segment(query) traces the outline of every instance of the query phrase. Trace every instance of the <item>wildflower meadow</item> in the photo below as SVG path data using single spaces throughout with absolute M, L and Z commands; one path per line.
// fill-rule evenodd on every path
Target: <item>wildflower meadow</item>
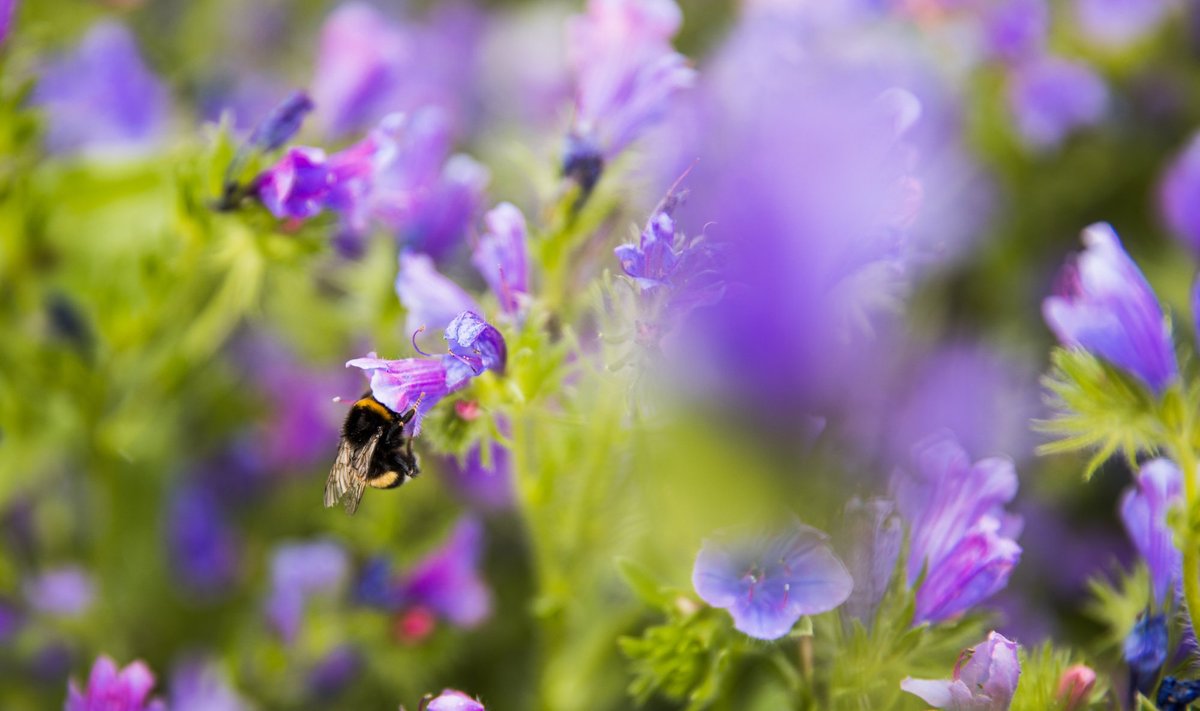
M 406 710 L 411 711 L 1184 711 L 1200 704 L 1200 6 L 1188 0 L 0 0 L 0 711 Z

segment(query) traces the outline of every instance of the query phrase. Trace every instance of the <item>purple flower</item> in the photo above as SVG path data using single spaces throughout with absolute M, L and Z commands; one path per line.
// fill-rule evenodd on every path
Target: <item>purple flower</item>
M 429 256 L 403 251 L 399 258 L 399 267 L 395 287 L 400 301 L 407 311 L 405 329 L 409 333 L 414 333 L 423 327 L 431 329 L 444 329 L 460 313 L 467 311 L 480 312 L 480 308 L 472 297 L 454 282 L 440 273 Z
M 910 587 L 925 573 L 916 595 L 915 624 L 945 620 L 958 615 L 1004 588 L 1022 550 L 1013 540 L 1020 527 L 1019 519 L 1007 514 L 1003 507 L 1016 495 L 1017 479 L 1011 460 L 994 458 L 972 464 L 965 450 L 943 434 L 914 447 L 914 473 L 898 471 L 892 477 L 892 488 L 899 512 L 910 526 L 909 553 L 906 569 Z
M 991 53 L 1004 61 L 1017 62 L 1040 53 L 1044 46 L 1049 27 L 1050 15 L 1047 0 L 1000 0 L 983 7 L 982 23 L 987 46 Z
M 21 627 L 24 621 L 17 606 L 10 603 L 7 599 L 0 598 L 0 643 L 7 644 Z
M 444 336 L 449 346 L 450 353 L 469 367 L 474 375 L 479 375 L 486 370 L 492 370 L 502 374 L 505 368 L 507 356 L 506 343 L 499 330 L 485 321 L 475 313 L 470 311 L 463 311 L 454 318 L 446 328 Z
M 183 484 L 172 497 L 167 516 L 167 539 L 172 566 L 186 590 L 209 594 L 218 594 L 226 590 L 237 574 L 239 561 L 237 540 L 215 496 L 205 487 L 192 484 Z
M 95 600 L 95 587 L 91 576 L 82 567 L 75 565 L 68 565 L 46 571 L 26 582 L 24 586 L 25 597 L 31 608 L 42 613 L 59 617 L 79 617 L 88 611 Z
M 451 487 L 471 506 L 484 510 L 502 510 L 511 507 L 513 502 L 513 489 L 511 455 L 508 449 L 500 443 L 492 441 L 485 445 L 477 444 L 471 447 L 462 460 L 452 457 L 448 458 L 447 467 L 444 473 Z M 490 451 L 490 465 L 484 466 L 481 450 L 486 445 Z
M 16 8 L 16 0 L 0 0 L 0 46 L 4 43 L 10 32 Z
M 1188 711 L 1191 703 L 1200 700 L 1200 680 L 1179 680 L 1168 675 L 1163 681 L 1159 688 L 1157 698 L 1157 705 L 1160 711 Z
M 1017 688 L 1021 672 L 1016 643 L 993 631 L 982 644 L 964 651 L 960 656 L 950 680 L 920 680 L 909 677 L 901 682 L 901 689 L 919 697 L 932 706 L 950 711 L 1007 711 Z
M 323 657 L 317 665 L 309 673 L 308 686 L 314 696 L 320 699 L 328 699 L 334 697 L 346 687 L 362 669 L 363 660 L 360 654 L 350 645 L 343 645 L 335 648 Z
M 372 357 L 354 359 L 347 362 L 346 366 L 360 368 L 368 373 L 372 393 L 376 399 L 395 412 L 403 413 L 416 403 L 417 412 L 409 427 L 413 435 L 419 433 L 421 421 L 426 413 L 451 390 L 448 386 L 448 363 L 458 364 L 465 369 L 461 362 L 451 356 L 440 359 L 434 358 L 413 358 L 394 360 L 385 360 Z M 466 381 L 460 381 L 456 375 L 456 386 Z
M 255 127 L 248 140 L 248 144 L 264 152 L 274 151 L 280 148 L 297 133 L 304 118 L 314 107 L 312 100 L 303 92 L 297 90 L 277 106 Z
M 459 521 L 445 542 L 406 572 L 399 586 L 400 595 L 406 605 L 425 607 L 456 626 L 468 628 L 480 625 L 491 613 L 491 591 L 480 575 L 479 567 L 483 543 L 483 526 L 472 517 L 465 517 Z
M 1122 497 L 1120 505 L 1121 519 L 1135 547 L 1146 563 L 1151 575 L 1155 605 L 1169 604 L 1169 598 L 1179 577 L 1182 563 L 1181 554 L 1173 542 L 1173 532 L 1167 521 L 1167 515 L 1170 508 L 1180 503 L 1182 495 L 1182 476 L 1173 462 L 1159 458 L 1143 464 L 1136 478 L 1135 486 L 1127 490 Z
M 446 689 L 422 708 L 426 711 L 485 711 L 485 707 L 478 701 L 459 691 Z
M 1152 30 L 1161 22 L 1174 3 L 1169 0 L 1074 0 L 1075 17 L 1083 33 L 1098 44 L 1114 47 L 1121 47 L 1135 42 Z
M 673 0 L 589 0 L 586 15 L 572 18 L 568 26 L 568 60 L 576 81 L 575 103 L 570 150 L 564 160 L 564 172 L 569 173 L 584 153 L 609 161 L 666 111 L 669 99 L 678 91 L 693 84 L 694 73 L 683 56 L 674 51 L 670 43 L 681 22 L 681 13 Z
M 119 669 L 114 661 L 106 656 L 100 656 L 92 667 L 86 690 L 81 692 L 72 679 L 69 685 L 68 696 L 64 707 L 65 711 L 166 711 L 162 701 L 146 699 L 155 683 L 154 675 L 143 661 L 134 661 L 123 669 Z
M 261 176 L 257 183 L 258 196 L 270 212 L 278 218 L 304 220 L 317 215 L 326 208 L 334 178 L 324 151 L 318 148 L 294 147 L 289 149 L 281 159 Z
M 1086 350 L 1139 378 L 1157 394 L 1161 393 L 1178 374 L 1169 324 L 1153 291 L 1140 271 L 1124 250 L 1118 237 L 1109 224 L 1096 223 L 1082 233 L 1086 251 L 1065 267 L 1060 278 L 1059 294 L 1046 299 L 1042 306 L 1046 322 L 1064 345 Z
M 528 236 L 525 218 L 519 209 L 509 202 L 499 204 L 485 215 L 486 230 L 475 247 L 472 256 L 472 261 L 499 301 L 503 313 L 518 320 L 523 316 L 529 296 Z
M 267 617 L 275 629 L 286 642 L 291 643 L 298 634 L 306 600 L 313 595 L 333 592 L 341 586 L 347 574 L 349 562 L 345 551 L 341 546 L 331 541 L 317 541 L 310 543 L 299 543 L 280 546 L 274 551 L 271 562 L 271 591 L 266 604 Z
M 1150 693 L 1161 669 L 1167 660 L 1168 655 L 1169 635 L 1166 617 L 1161 614 L 1154 615 L 1146 614 L 1139 618 L 1123 642 L 1123 656 L 1133 675 L 1133 686 L 1145 695 Z
M 1158 196 L 1160 211 L 1164 220 L 1174 236 L 1191 250 L 1200 252 L 1200 197 L 1200 155 L 1200 134 L 1195 134 L 1184 149 L 1171 163 L 1160 185 Z
M 1108 101 L 1108 92 L 1102 80 L 1087 65 L 1046 55 L 1017 67 L 1011 76 L 1008 91 L 1008 102 L 1015 117 L 1017 134 L 1032 149 L 1047 149 L 1058 145 L 1075 129 L 1097 123 L 1103 117 Z
M 249 707 L 244 700 L 230 684 L 226 674 L 215 662 L 193 659 L 178 665 L 172 673 L 170 686 L 171 690 L 169 708 L 173 711 L 246 711 Z
M 55 59 L 44 68 L 33 95 L 33 103 L 47 112 L 47 141 L 49 149 L 56 152 L 125 151 L 147 148 L 163 135 L 168 116 L 168 94 L 161 82 L 143 63 L 134 37 L 124 26 L 115 23 L 103 22 L 92 27 L 73 52 Z
M 887 591 L 898 561 L 903 535 L 901 521 L 895 514 L 895 503 L 881 499 L 864 501 L 854 498 L 847 504 L 844 515 L 845 521 L 844 532 L 849 553 L 845 557 L 847 567 L 854 581 L 853 591 L 846 602 L 846 611 L 851 617 L 861 620 L 869 627 L 880 602 Z
M 795 521 L 787 530 L 768 536 L 747 537 L 741 532 L 729 532 L 718 539 L 706 540 L 695 562 L 692 581 L 697 594 L 710 605 L 729 610 L 737 629 L 754 638 L 772 640 L 786 635 L 801 617 L 834 609 L 843 603 L 851 593 L 854 582 L 845 567 L 829 547 L 824 533 Z

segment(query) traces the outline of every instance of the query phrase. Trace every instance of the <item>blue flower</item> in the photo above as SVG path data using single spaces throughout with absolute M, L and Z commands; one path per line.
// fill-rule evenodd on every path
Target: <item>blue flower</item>
M 960 656 L 951 680 L 925 680 L 906 678 L 901 683 L 902 690 L 917 696 L 935 708 L 951 711 L 1008 711 L 1019 682 L 1021 672 L 1016 643 L 993 631 L 982 644 L 964 651 Z
M 1163 681 L 1159 688 L 1157 698 L 1157 704 L 1160 711 L 1188 711 L 1192 703 L 1200 700 L 1200 680 L 1179 680 L 1174 677 L 1168 676 Z
M 1124 640 L 1123 647 L 1123 656 L 1131 671 L 1134 687 L 1143 694 L 1149 694 L 1160 670 L 1167 660 L 1168 652 L 1168 629 L 1166 617 L 1161 614 L 1152 615 L 1147 614 L 1140 617 Z
M 1082 233 L 1086 249 L 1073 264 L 1068 264 L 1061 276 L 1060 294 L 1045 299 L 1042 311 L 1047 323 L 1064 345 L 1086 350 L 1142 380 L 1155 394 L 1159 394 L 1179 375 L 1169 327 L 1157 298 L 1143 275 L 1125 251 L 1111 226 L 1097 222 Z
M 56 152 L 139 151 L 150 147 L 164 134 L 168 118 L 168 95 L 165 85 L 143 64 L 134 36 L 121 24 L 103 22 L 93 26 L 73 51 L 52 61 L 43 69 L 33 95 L 33 103 L 46 111 L 48 124 L 46 138 L 49 149 Z
M 114 661 L 106 656 L 101 656 L 94 662 L 86 689 L 81 691 L 72 679 L 69 685 L 68 696 L 64 707 L 65 711 L 166 711 L 162 701 L 146 699 L 155 683 L 155 677 L 146 664 L 136 660 L 120 670 Z
M 304 118 L 314 107 L 312 100 L 303 92 L 297 90 L 277 106 L 255 127 L 248 140 L 248 145 L 264 152 L 274 151 L 280 148 L 297 133 Z
M 925 573 L 917 593 L 914 623 L 943 621 L 961 613 L 1003 589 L 1022 552 L 1015 540 L 1021 521 L 1005 512 L 1003 506 L 1014 498 L 1018 483 L 1012 463 L 1008 459 L 991 458 L 972 464 L 966 452 L 947 435 L 939 435 L 915 446 L 913 472 L 897 471 L 892 478 L 892 488 L 900 513 L 910 526 L 909 553 L 906 569 L 910 587 Z
M 1134 546 L 1145 561 L 1150 572 L 1155 605 L 1168 605 L 1181 572 L 1182 557 L 1173 540 L 1173 532 L 1167 521 L 1168 510 L 1182 501 L 1182 477 L 1178 468 L 1168 460 L 1159 458 L 1143 464 L 1133 486 L 1124 493 L 1120 505 L 1120 516 Z
M 317 541 L 309 543 L 298 543 L 282 545 L 274 551 L 271 562 L 271 590 L 266 605 L 268 620 L 286 642 L 291 643 L 298 634 L 306 601 L 313 595 L 331 593 L 340 588 L 347 575 L 349 563 L 347 554 L 341 546 L 331 541 Z
M 167 539 L 173 568 L 180 577 L 187 590 L 213 594 L 223 592 L 237 574 L 239 562 L 237 541 L 224 513 L 215 496 L 205 487 L 193 484 L 185 484 L 176 491 L 169 506 Z
M 498 330 L 472 311 L 463 311 L 454 318 L 446 328 L 444 337 L 449 346 L 450 353 L 469 366 L 474 375 L 478 375 L 487 370 L 503 373 L 506 365 L 507 353 L 505 340 Z
M 1108 93 L 1103 81 L 1087 65 L 1053 57 L 1046 56 L 1025 63 L 1015 69 L 1010 79 L 1008 101 L 1016 120 L 1016 129 L 1022 140 L 1033 149 L 1044 149 L 1058 146 L 1073 130 L 1096 123 L 1101 119 L 1107 107 Z
M 827 537 L 820 531 L 795 521 L 786 530 L 770 535 L 749 537 L 743 532 L 728 532 L 717 539 L 706 540 L 695 561 L 692 580 L 696 593 L 711 606 L 728 609 L 733 618 L 736 629 L 758 639 L 770 640 L 785 636 L 801 617 L 834 609 L 843 603 L 851 593 L 853 581 L 848 571 L 826 543 Z

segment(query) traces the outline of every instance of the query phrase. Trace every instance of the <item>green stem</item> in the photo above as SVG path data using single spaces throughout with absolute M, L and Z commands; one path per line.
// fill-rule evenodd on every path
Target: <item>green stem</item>
M 1186 534 L 1181 542 L 1183 558 L 1182 574 L 1185 601 L 1193 629 L 1200 629 L 1197 625 L 1197 615 L 1200 615 L 1200 548 L 1196 545 L 1191 534 L 1193 527 L 1193 513 L 1197 506 L 1197 465 L 1195 452 L 1188 442 L 1187 434 L 1182 434 L 1176 437 L 1172 445 L 1176 459 L 1182 471 L 1184 493 Z

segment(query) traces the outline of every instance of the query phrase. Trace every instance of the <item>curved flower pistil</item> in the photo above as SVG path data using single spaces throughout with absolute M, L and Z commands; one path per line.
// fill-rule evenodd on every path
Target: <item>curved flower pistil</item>
M 705 542 L 695 561 L 692 580 L 697 594 L 711 606 L 728 609 L 737 629 L 752 637 L 769 640 L 785 636 L 803 615 L 816 614 L 836 608 L 847 599 L 853 586 L 853 580 L 843 564 L 827 545 L 824 533 L 796 521 L 787 530 L 773 535 L 748 537 L 733 533 Z
M 993 631 L 983 643 L 961 653 L 951 680 L 924 680 L 907 678 L 900 683 L 903 690 L 919 697 L 932 706 L 950 711 L 1008 711 L 1017 688 L 1021 672 L 1016 643 Z
M 1084 349 L 1139 378 L 1158 395 L 1178 376 L 1178 368 L 1172 342 L 1170 325 L 1155 294 L 1141 272 L 1125 251 L 1113 228 L 1104 222 L 1087 227 L 1083 234 L 1086 251 L 1064 269 L 1060 294 L 1046 299 L 1043 305 L 1044 319 L 1064 345 Z

